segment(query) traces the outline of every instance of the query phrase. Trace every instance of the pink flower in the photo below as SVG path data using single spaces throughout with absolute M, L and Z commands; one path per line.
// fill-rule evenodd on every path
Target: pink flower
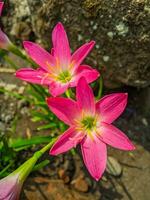
M 12 43 L 11 42 L 7 36 L 1 29 L 0 27 L 0 48 L 7 50 L 11 47 Z M 4 3 L 5 2 L 0 2 L 0 17 L 2 12 L 2 11 Z
M 16 76 L 21 79 L 29 82 L 44 85 L 48 85 L 50 93 L 54 96 L 57 96 L 63 93 L 70 87 L 75 87 L 78 81 L 81 76 L 85 77 L 88 83 L 92 82 L 97 79 L 99 75 L 98 71 L 93 69 L 87 65 L 80 65 L 84 59 L 94 46 L 95 42 L 93 41 L 84 44 L 71 55 L 71 53 L 67 36 L 63 26 L 60 22 L 55 27 L 52 33 L 52 37 L 53 47 L 50 53 L 46 51 L 38 45 L 32 42 L 26 41 L 24 43 L 24 47 L 29 55 L 40 67 L 36 70 L 29 68 L 25 68 L 21 69 L 16 72 Z
M 107 95 L 102 98 L 96 103 L 94 97 L 92 90 L 87 83 L 83 76 L 79 81 L 77 85 L 76 93 L 76 97 L 77 101 L 61 97 L 51 97 L 47 99 L 48 105 L 52 112 L 56 114 L 57 117 L 65 123 L 70 126 L 59 138 L 53 146 L 50 151 L 50 155 L 55 155 L 66 152 L 80 143 L 84 162 L 88 170 L 92 177 L 98 181 L 102 175 L 106 167 L 107 153 L 106 144 L 110 145 L 116 148 L 124 150 L 134 150 L 135 148 L 126 135 L 121 131 L 117 128 L 111 124 L 114 120 L 118 118 L 125 108 L 127 103 L 127 93 L 116 93 Z

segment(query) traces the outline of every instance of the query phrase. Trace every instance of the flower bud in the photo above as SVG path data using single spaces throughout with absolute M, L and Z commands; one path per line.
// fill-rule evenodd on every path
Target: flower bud
M 39 157 L 33 156 L 23 164 L 17 169 L 6 177 L 0 180 L 0 200 L 18 200 L 19 198 L 22 186 L 25 180 L 31 171 Z
M 11 49 L 12 44 L 8 37 L 1 29 L 0 27 L 0 48 L 2 49 L 9 50 L 10 47 Z
M 6 199 L 4 200 L 15 200 L 19 199 L 20 192 L 21 188 L 22 185 L 19 182 L 19 174 L 13 175 L 10 174 L 10 175 L 6 177 L 1 180 L 0 181 L 0 199 L 2 200 Z

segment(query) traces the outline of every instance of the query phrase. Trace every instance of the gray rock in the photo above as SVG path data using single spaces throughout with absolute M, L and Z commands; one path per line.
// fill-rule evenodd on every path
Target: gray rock
M 122 168 L 118 161 L 113 157 L 109 156 L 108 157 L 106 171 L 110 174 L 114 176 L 120 176 L 122 172 Z

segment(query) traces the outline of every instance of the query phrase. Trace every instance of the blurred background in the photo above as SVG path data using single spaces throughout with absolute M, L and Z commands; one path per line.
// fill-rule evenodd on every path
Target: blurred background
M 40 44 L 46 49 L 50 49 L 51 45 L 51 32 L 53 28 L 59 21 L 63 23 L 67 32 L 69 39 L 71 48 L 73 51 L 84 43 L 91 40 L 95 40 L 96 44 L 93 50 L 84 62 L 100 70 L 103 78 L 104 85 L 103 94 L 119 91 L 128 92 L 129 96 L 129 102 L 126 110 L 122 116 L 114 124 L 126 133 L 136 146 L 135 152 L 125 152 L 108 148 L 109 162 L 106 172 L 101 180 L 98 183 L 91 179 L 83 164 L 80 153 L 69 152 L 63 155 L 56 157 L 52 157 L 47 156 L 50 161 L 48 165 L 38 171 L 32 173 L 25 184 L 21 199 L 38 200 L 85 200 L 150 200 L 150 195 L 149 191 L 150 185 L 150 83 L 150 0 L 41 0 L 6 0 L 1 19 L 1 25 L 9 37 L 16 45 L 22 47 L 22 40 L 30 40 Z M 14 71 L 9 64 L 4 61 L 1 55 L 0 89 L 0 130 L 1 134 L 13 134 L 13 137 L 29 137 L 39 135 L 45 135 L 54 134 L 64 129 L 61 126 L 54 130 L 38 128 L 44 124 L 40 120 L 33 120 L 31 113 L 33 106 L 27 100 L 16 97 L 16 93 L 27 97 L 26 84 L 16 79 L 14 75 Z M 18 155 L 17 159 L 23 159 L 39 147 L 35 145 L 28 149 L 28 153 L 24 150 Z M 13 55 L 9 55 L 15 60 L 15 64 L 25 68 L 26 63 L 16 59 Z M 97 81 L 94 87 L 94 92 L 97 93 L 99 84 Z M 12 167 L 17 165 L 18 160 L 15 160 Z

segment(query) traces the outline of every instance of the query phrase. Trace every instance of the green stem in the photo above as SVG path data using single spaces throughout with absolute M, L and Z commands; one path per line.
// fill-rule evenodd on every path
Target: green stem
M 33 88 L 33 90 L 39 94 L 43 99 L 45 102 L 45 96 L 46 98 L 47 94 L 43 88 L 42 88 L 38 85 L 32 84 L 30 83 L 31 88 Z
M 20 57 L 25 60 L 27 59 L 26 55 L 24 55 L 20 49 L 16 46 L 13 44 L 9 47 L 9 50 L 14 54 Z
M 4 58 L 6 62 L 10 64 L 13 68 L 14 69 L 18 69 L 21 68 L 17 66 L 12 60 L 11 58 L 10 60 L 10 56 L 9 58 L 6 54 L 4 57 Z
M 71 98 L 71 96 L 69 90 L 70 89 L 68 89 L 65 94 L 67 94 L 65 95 L 69 98 Z
M 4 175 L 2 174 L 4 173 L 12 166 L 14 162 L 10 162 L 1 172 L 0 170 L 0 176 Z
M 4 137 L 3 135 L 2 140 L 4 147 L 5 151 L 8 153 L 10 149 L 9 148 L 8 142 L 6 137 L 5 139 L 5 135 Z
M 99 89 L 97 97 L 97 99 L 100 99 L 102 95 L 103 89 L 103 79 L 101 74 L 99 81 Z
M 32 170 L 33 171 L 31 172 L 36 171 L 44 167 L 50 163 L 50 161 L 49 160 L 45 160 L 41 162 L 40 163 L 35 165 Z
M 53 138 L 52 141 L 45 146 L 40 150 L 35 153 L 34 156 L 37 156 L 35 154 L 39 152 L 40 156 L 41 157 L 46 151 L 50 149 L 50 148 L 56 140 L 58 138 Z
M 19 179 L 22 181 L 24 181 L 26 178 L 28 176 L 35 165 L 37 161 L 46 151 L 50 149 L 50 148 L 53 144 L 55 142 L 56 138 L 53 138 L 52 141 L 45 146 L 40 150 L 34 153 L 34 155 L 23 164 L 16 170 L 12 173 L 15 174 L 20 173 Z
M 73 99 L 75 95 L 74 94 L 71 89 L 68 89 L 65 94 L 67 94 L 65 95 L 69 98 L 72 98 Z
M 37 68 L 37 66 L 35 62 L 33 61 L 23 53 L 22 52 L 18 47 L 13 44 L 9 47 L 9 50 L 14 54 L 18 56 L 24 60 L 28 61 L 33 67 Z

